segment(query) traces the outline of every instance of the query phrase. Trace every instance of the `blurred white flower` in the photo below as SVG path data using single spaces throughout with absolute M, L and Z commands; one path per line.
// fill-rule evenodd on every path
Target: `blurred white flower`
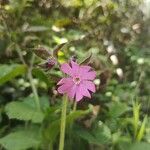
M 137 61 L 138 64 L 140 65 L 144 64 L 144 59 L 143 58 L 139 58 Z
M 123 33 L 129 33 L 129 29 L 124 27 L 123 28 L 122 27 L 120 31 Z
M 110 58 L 111 62 L 112 60 L 113 65 L 117 65 L 118 63 L 118 59 L 116 55 L 111 55 Z
M 60 28 L 54 25 L 52 26 L 52 30 L 56 32 L 60 32 L 66 30 L 64 28 Z
M 107 92 L 104 94 L 108 97 L 111 97 L 112 96 L 112 92 Z
M 121 68 L 117 68 L 116 71 L 117 75 L 121 78 L 123 77 L 123 70 Z
M 116 51 L 113 45 L 112 44 L 108 46 L 106 50 L 107 50 L 108 53 L 111 53 L 116 52 Z
M 94 82 L 97 86 L 98 85 L 100 84 L 100 79 L 95 79 Z

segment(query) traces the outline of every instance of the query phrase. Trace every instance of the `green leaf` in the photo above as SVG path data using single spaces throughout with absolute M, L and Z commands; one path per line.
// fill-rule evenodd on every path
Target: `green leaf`
M 36 130 L 32 129 L 27 128 L 29 129 L 27 130 L 22 130 L 13 132 L 0 139 L 0 143 L 5 149 L 10 150 L 24 150 L 34 147 L 38 147 L 40 143 L 40 137 L 38 132 L 36 131 L 40 130 L 36 128 Z
M 99 126 L 98 127 L 91 131 L 86 130 L 84 129 L 80 129 L 76 131 L 77 135 L 78 135 L 82 138 L 86 140 L 90 143 L 98 145 L 105 144 L 109 142 L 110 142 L 111 136 L 111 134 L 110 129 L 105 125 L 103 124 Z
M 138 124 L 140 120 L 139 119 L 140 115 L 140 111 L 141 105 L 136 101 L 137 102 L 133 102 L 133 120 L 134 134 L 135 138 L 136 137 L 138 129 Z
M 36 68 L 35 67 L 32 71 L 32 73 L 34 76 L 38 78 L 42 81 L 46 83 L 48 87 L 51 85 L 51 84 L 48 78 L 44 72 L 40 69 Z
M 124 113 L 128 110 L 128 107 L 125 103 L 115 102 L 113 103 L 109 106 L 109 110 L 108 115 L 112 118 L 116 118 L 123 114 Z
M 120 144 L 120 149 L 123 150 L 149 150 L 150 148 L 150 144 L 145 142 L 133 143 L 129 143 L 125 142 L 125 143 Z
M 69 125 L 75 120 L 82 116 L 86 115 L 87 114 L 92 110 L 89 109 L 84 111 L 82 110 L 78 110 L 74 112 L 72 112 L 67 116 L 67 120 L 66 121 L 67 125 Z
M 0 68 L 0 85 L 14 78 L 19 75 L 23 74 L 27 71 L 27 67 L 24 65 L 15 64 L 11 65 L 8 65 L 4 64 L 6 65 L 1 65 Z
M 94 136 L 96 140 L 97 141 L 102 144 L 108 143 L 110 141 L 111 137 L 111 132 L 109 128 L 104 124 L 100 125 L 98 125 L 98 127 L 93 130 L 92 133 Z
M 25 101 L 20 102 L 16 101 L 18 102 L 12 102 L 7 104 L 5 108 L 5 111 L 9 118 L 12 119 L 16 119 L 20 120 L 27 121 L 31 120 L 33 123 L 41 123 L 43 121 L 44 117 L 44 115 L 42 111 L 38 110 L 35 106 L 34 102 L 34 98 L 29 98 L 29 97 L 25 99 L 23 100 Z
M 142 137 L 143 138 L 145 130 L 145 128 L 147 120 L 147 116 L 145 116 L 140 129 L 137 135 L 137 141 L 141 141 Z
M 52 143 L 54 142 L 56 138 L 59 133 L 60 125 L 60 119 L 59 119 L 55 121 L 54 121 L 48 126 L 44 132 L 44 135 L 46 139 Z M 67 114 L 66 122 L 66 126 L 68 126 L 73 123 L 73 121 L 80 117 L 89 113 L 89 110 L 83 111 L 79 110 L 74 112 L 73 112 L 68 115 Z
M 96 144 L 97 142 L 92 134 L 88 131 L 84 129 L 79 129 L 75 131 L 76 134 L 85 140 L 86 140 L 90 143 L 92 143 Z

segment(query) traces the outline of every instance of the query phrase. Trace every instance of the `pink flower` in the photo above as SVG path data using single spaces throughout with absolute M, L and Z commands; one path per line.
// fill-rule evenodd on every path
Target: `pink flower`
M 63 78 L 59 81 L 57 85 L 60 85 L 58 89 L 58 92 L 62 94 L 67 94 L 70 99 L 76 98 L 75 99 L 76 101 L 80 101 L 83 97 L 84 96 L 91 98 L 91 96 L 90 92 L 95 92 L 95 85 L 92 81 L 94 80 L 96 76 L 96 72 L 94 71 L 90 71 L 93 69 L 89 66 L 85 65 L 80 65 L 73 61 L 72 60 L 70 64 L 65 63 L 61 65 L 61 69 L 65 74 L 69 75 L 69 77 Z

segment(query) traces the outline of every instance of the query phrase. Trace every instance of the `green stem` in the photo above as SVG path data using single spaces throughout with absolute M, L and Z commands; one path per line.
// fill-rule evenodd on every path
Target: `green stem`
M 35 98 L 35 102 L 38 110 L 40 110 L 40 104 L 39 97 L 37 93 L 37 90 L 33 82 L 33 79 L 32 74 L 30 69 L 29 68 L 28 75 L 29 81 L 31 85 L 32 90 Z
M 32 90 L 35 98 L 35 102 L 38 110 L 40 110 L 40 102 L 38 94 L 37 89 L 33 81 L 32 72 L 33 65 L 35 57 L 34 53 L 31 58 L 29 70 L 28 68 L 28 78 L 31 85 Z
M 53 144 L 51 142 L 48 146 L 48 150 L 53 150 Z
M 75 112 L 77 107 L 77 101 L 74 101 L 73 110 L 73 112 Z
M 59 150 L 64 150 L 64 145 L 65 137 L 65 133 L 66 121 L 66 117 L 67 105 L 68 99 L 67 95 L 64 95 L 63 99 L 62 108 L 61 120 L 60 131 L 60 137 L 59 146 Z

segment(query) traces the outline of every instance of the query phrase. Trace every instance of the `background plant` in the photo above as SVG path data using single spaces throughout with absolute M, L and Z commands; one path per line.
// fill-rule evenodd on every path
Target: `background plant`
M 142 0 L 135 1 L 121 0 L 71 0 L 67 2 L 64 0 L 20 0 L 0 0 L 0 7 L 0 102 L 0 141 L 1 149 L 15 150 L 32 149 L 58 149 L 59 137 L 60 116 L 62 99 L 56 90 L 56 84 L 62 76 L 57 65 L 51 70 L 45 71 L 37 65 L 44 62 L 39 57 L 34 55 L 34 50 L 39 45 L 47 49 L 51 52 L 55 46 L 64 42 L 68 42 L 58 53 L 58 59 L 60 63 L 64 62 L 69 60 L 71 56 L 76 55 L 80 63 L 92 52 L 91 64 L 97 72 L 97 79 L 94 81 L 97 86 L 97 91 L 93 96 L 91 100 L 86 99 L 77 104 L 77 110 L 71 113 L 73 104 L 69 103 L 67 109 L 67 126 L 65 146 L 65 150 L 74 150 L 78 144 L 78 149 L 84 150 L 111 149 L 117 150 L 136 149 L 150 149 L 149 108 L 149 69 L 150 65 L 149 56 L 149 49 L 150 45 L 149 40 L 149 27 L 150 23 L 149 16 L 144 14 L 145 10 Z

